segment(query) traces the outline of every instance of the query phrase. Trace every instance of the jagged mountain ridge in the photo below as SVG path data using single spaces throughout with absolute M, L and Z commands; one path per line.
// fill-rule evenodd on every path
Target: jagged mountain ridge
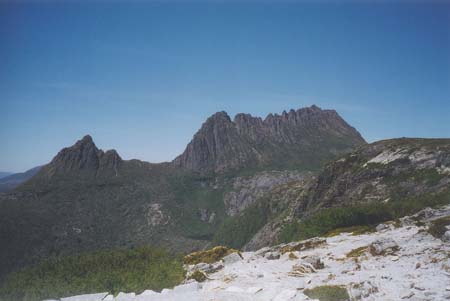
M 290 166 L 320 165 L 319 157 L 328 159 L 340 153 L 344 153 L 359 145 L 365 144 L 364 140 L 356 129 L 347 124 L 334 110 L 323 110 L 314 105 L 306 108 L 284 112 L 280 115 L 276 114 L 270 114 L 264 119 L 246 114 L 237 114 L 233 122 L 226 112 L 219 112 L 208 118 L 201 128 L 194 136 L 184 152 L 173 161 L 175 165 L 201 172 L 224 172 L 242 168 L 278 166 L 285 168 Z M 321 152 L 320 156 L 313 155 Z

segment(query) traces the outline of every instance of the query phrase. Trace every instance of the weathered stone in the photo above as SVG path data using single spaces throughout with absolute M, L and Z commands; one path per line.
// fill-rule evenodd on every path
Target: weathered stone
M 309 256 L 303 259 L 302 260 L 307 263 L 312 265 L 315 269 L 322 269 L 324 268 L 324 264 L 319 256 L 313 255 L 314 256 Z
M 281 254 L 278 252 L 269 252 L 265 254 L 264 257 L 269 260 L 276 260 L 280 258 Z
M 290 243 L 283 247 L 281 247 L 280 252 L 283 254 L 288 252 L 301 251 L 302 251 L 318 247 L 323 245 L 326 244 L 326 240 L 322 238 L 319 238 L 315 237 L 310 239 L 298 242 L 296 242 Z
M 222 259 L 222 263 L 223 261 L 224 265 L 229 265 L 242 260 L 242 257 L 236 252 L 235 252 L 228 255 L 223 258 Z
M 192 282 L 180 285 L 174 287 L 173 290 L 176 293 L 189 293 L 193 292 L 198 291 L 201 287 L 200 283 L 199 283 L 195 281 Z
M 75 296 L 71 297 L 63 298 L 61 298 L 61 301 L 101 301 L 109 294 L 105 292 L 105 293 L 88 294 Z
M 383 224 L 379 224 L 376 228 L 376 231 L 381 231 L 389 229 L 389 225 L 385 224 L 381 223 Z
M 381 255 L 393 254 L 395 252 L 399 249 L 399 247 L 396 242 L 393 239 L 387 238 L 386 239 L 378 240 L 369 245 L 369 251 L 372 255 L 376 256 Z
M 135 293 L 125 293 L 121 292 L 115 297 L 115 301 L 127 301 L 134 300 L 136 296 Z

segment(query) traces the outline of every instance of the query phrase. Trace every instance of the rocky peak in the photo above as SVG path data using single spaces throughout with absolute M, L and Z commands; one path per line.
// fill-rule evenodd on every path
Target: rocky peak
M 295 161 L 303 160 L 304 151 L 310 151 L 314 148 L 320 148 L 323 143 L 328 149 L 323 152 L 342 152 L 347 151 L 357 145 L 366 143 L 360 134 L 343 120 L 334 110 L 323 110 L 314 105 L 309 107 L 278 114 L 269 114 L 265 119 L 242 113 L 235 115 L 233 122 L 225 111 L 218 112 L 208 118 L 201 128 L 194 136 L 184 152 L 173 161 L 175 165 L 202 172 L 219 172 L 246 167 L 253 166 L 269 165 L 273 162 L 291 160 Z M 316 158 L 320 161 L 325 158 Z
M 42 171 L 48 175 L 46 176 L 52 176 L 56 174 L 64 174 L 81 171 L 96 174 L 100 169 L 102 171 L 111 169 L 116 171 L 118 166 L 122 160 L 115 150 L 109 150 L 105 152 L 97 148 L 91 136 L 86 134 L 82 139 L 77 141 L 74 145 L 62 149 Z
M 192 140 L 188 145 L 183 154 L 176 158 L 173 162 L 175 165 L 198 171 L 224 171 L 228 169 L 233 169 L 245 164 L 249 159 L 250 161 L 257 152 L 239 133 L 234 122 L 233 123 L 227 113 L 222 111 L 216 113 L 207 119 L 198 132 L 194 136 Z

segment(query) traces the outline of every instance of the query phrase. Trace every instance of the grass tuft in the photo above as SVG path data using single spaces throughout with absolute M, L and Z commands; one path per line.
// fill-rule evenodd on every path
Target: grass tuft
M 229 248 L 222 246 L 217 246 L 209 250 L 194 252 L 185 256 L 183 259 L 184 264 L 189 264 L 208 263 L 212 263 L 216 262 L 220 260 L 224 257 L 232 253 L 237 253 L 241 256 L 238 250 Z
M 428 231 L 430 234 L 437 238 L 441 238 L 447 230 L 447 226 L 450 226 L 450 216 L 448 216 L 432 221 L 430 227 L 429 225 Z
M 314 299 L 318 299 L 321 301 L 345 301 L 350 300 L 350 298 L 348 294 L 347 289 L 341 286 L 337 286 L 326 285 L 322 286 L 315 287 L 311 289 L 305 289 L 303 293 L 310 298 Z

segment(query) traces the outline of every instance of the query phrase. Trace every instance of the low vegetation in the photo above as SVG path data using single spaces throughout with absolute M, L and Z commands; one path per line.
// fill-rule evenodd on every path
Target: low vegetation
M 326 237 L 331 237 L 336 236 L 342 233 L 352 233 L 352 235 L 359 235 L 373 232 L 375 231 L 375 227 L 368 225 L 365 225 L 361 226 L 355 226 L 340 228 L 335 229 L 325 234 Z
M 432 221 L 431 224 L 428 229 L 428 232 L 432 235 L 437 238 L 441 238 L 448 229 L 446 228 L 450 226 L 450 216 L 446 216 L 448 217 L 445 217 Z
M 58 298 L 88 293 L 109 292 L 115 294 L 121 291 L 139 293 L 146 289 L 159 290 L 179 284 L 184 278 L 184 272 L 181 257 L 169 255 L 165 250 L 148 247 L 142 247 L 135 249 L 93 252 L 46 261 L 34 267 L 28 268 L 11 274 L 0 288 L 0 301 L 34 301 L 52 298 Z
M 312 299 L 318 299 L 321 301 L 345 301 L 350 300 L 350 298 L 347 291 L 345 287 L 337 286 L 326 285 L 324 286 L 318 286 L 311 289 L 305 289 L 303 293 L 307 296 Z
M 267 200 L 263 200 L 259 204 L 255 204 L 246 209 L 239 215 L 228 218 L 220 227 L 213 237 L 213 244 L 218 245 L 224 245 L 230 247 L 239 249 L 243 247 L 258 231 L 262 227 L 268 222 L 271 212 Z
M 209 250 L 194 252 L 185 256 L 183 259 L 184 264 L 189 264 L 208 263 L 212 263 L 216 262 L 220 260 L 224 257 L 230 254 L 235 252 L 239 254 L 239 251 L 234 249 L 229 248 L 222 246 L 217 246 Z
M 322 236 L 336 229 L 349 227 L 375 225 L 414 213 L 426 207 L 433 207 L 447 204 L 450 194 L 448 190 L 446 192 L 434 195 L 430 194 L 426 194 L 416 197 L 402 198 L 385 203 L 374 202 L 374 203 L 323 209 L 309 216 L 292 223 L 286 225 L 282 230 L 279 238 L 280 242 L 286 242 L 302 240 L 317 236 Z
M 191 275 L 189 275 L 187 279 L 190 280 L 194 280 L 198 282 L 203 282 L 207 279 L 208 279 L 205 273 L 199 270 L 195 270 Z
M 347 258 L 354 258 L 359 257 L 366 253 L 368 250 L 368 246 L 364 246 L 352 250 L 348 253 L 346 255 Z

